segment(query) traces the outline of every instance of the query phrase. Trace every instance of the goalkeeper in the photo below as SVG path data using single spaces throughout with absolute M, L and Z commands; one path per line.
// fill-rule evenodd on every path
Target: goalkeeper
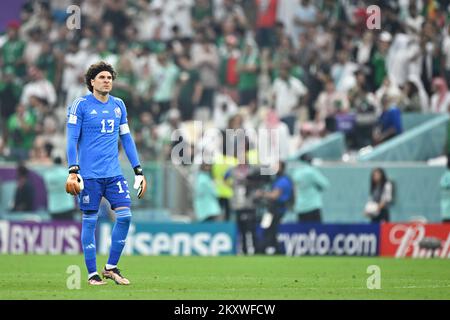
M 116 220 L 112 232 L 111 246 L 108 260 L 102 272 L 103 278 L 112 279 L 116 284 L 127 285 L 131 282 L 122 275 L 117 265 L 123 249 L 129 228 L 132 215 L 130 209 L 131 202 L 128 185 L 122 174 L 119 163 L 118 141 L 119 137 L 128 158 L 134 170 L 135 176 L 134 188 L 137 189 L 137 195 L 140 200 L 146 191 L 146 181 L 141 168 L 135 144 L 131 135 L 127 121 L 127 114 L 125 104 L 121 99 L 110 95 L 116 74 L 112 66 L 104 62 L 99 62 L 90 66 L 85 75 L 85 81 L 88 88 L 91 93 L 76 99 L 68 109 L 67 132 L 67 156 L 69 168 L 69 174 L 66 184 L 66 192 L 78 196 L 80 208 L 83 212 L 81 240 L 88 274 L 88 283 L 92 285 L 99 285 L 106 284 L 97 272 L 96 261 L 96 254 L 95 231 L 99 206 L 102 197 L 106 198 L 115 212 Z

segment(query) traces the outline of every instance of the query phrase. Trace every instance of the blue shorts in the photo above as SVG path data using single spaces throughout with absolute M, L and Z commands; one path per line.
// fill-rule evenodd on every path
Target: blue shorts
M 81 211 L 98 211 L 101 199 L 104 197 L 108 200 L 113 210 L 119 207 L 131 207 L 131 202 L 130 193 L 127 182 L 123 176 L 119 175 L 114 177 L 106 178 L 88 179 L 84 179 L 84 188 L 79 195 L 79 203 Z

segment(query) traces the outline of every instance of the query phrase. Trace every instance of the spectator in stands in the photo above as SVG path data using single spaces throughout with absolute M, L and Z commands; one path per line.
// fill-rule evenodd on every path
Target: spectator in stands
M 351 88 L 355 86 L 356 82 L 356 78 L 354 73 L 358 68 L 357 64 L 352 61 L 350 57 L 350 52 L 345 50 L 341 50 L 337 52 L 337 60 L 331 67 L 331 75 L 335 84 L 337 91 L 342 92 L 347 92 Z
M 293 21 L 295 26 L 294 31 L 294 39 L 298 39 L 299 34 L 307 33 L 310 29 L 316 27 L 319 18 L 318 11 L 315 5 L 312 1 L 308 0 L 300 0 L 295 10 L 294 15 Z
M 276 134 L 276 140 L 272 136 L 271 146 L 270 146 L 276 155 L 279 159 L 286 160 L 290 154 L 290 138 L 289 129 L 286 123 L 282 122 L 278 116 L 276 110 L 270 109 L 267 113 L 264 120 L 258 128 L 259 133 L 260 131 L 268 132 L 272 132 Z M 275 156 L 275 154 L 270 154 L 270 156 Z
M 383 110 L 382 104 L 381 102 L 383 97 L 387 95 L 387 96 L 394 97 L 400 97 L 402 93 L 399 87 L 394 83 L 390 80 L 388 76 L 386 76 L 383 81 L 381 86 L 375 91 L 375 105 L 377 114 L 381 114 Z
M 31 112 L 22 104 L 18 104 L 16 108 L 16 112 L 8 118 L 8 123 L 7 125 L 9 134 L 8 135 L 8 145 L 10 149 L 10 158 L 13 160 L 19 160 L 17 161 L 27 160 L 29 157 L 29 152 L 32 148 L 35 135 L 35 128 L 36 122 L 35 118 Z
M 0 134 L 6 137 L 7 133 L 7 120 L 14 112 L 21 95 L 22 90 L 22 86 L 18 78 L 15 77 L 14 72 L 14 68 L 11 66 L 7 66 L 4 70 L 3 76 L 0 82 Z
M 360 65 L 368 66 L 370 62 L 370 60 L 375 52 L 374 33 L 370 31 L 366 31 L 363 35 L 362 39 L 357 43 L 356 48 L 356 62 Z
M 313 60 L 313 56 L 317 54 L 322 54 L 322 50 L 326 52 L 327 46 L 327 39 L 321 40 L 320 44 L 321 48 L 318 48 L 319 44 L 310 40 L 314 35 L 304 33 L 299 35 L 298 43 L 295 53 L 289 52 L 287 57 L 284 58 L 293 60 L 293 63 L 296 64 L 299 69 L 294 71 L 300 70 L 304 73 L 310 66 L 310 65 Z M 304 81 L 304 75 L 298 72 L 294 72 L 293 75 Z M 323 53 L 324 55 L 327 53 Z
M 442 222 L 445 223 L 450 223 L 450 154 L 448 154 L 447 157 L 447 168 L 445 172 L 442 176 L 440 180 L 441 196 L 441 204 L 440 202 L 441 210 L 441 214 Z
M 256 4 L 257 17 L 256 22 L 256 40 L 258 44 L 261 48 L 268 47 L 272 47 L 275 43 L 275 28 L 277 12 L 277 8 L 279 0 L 255 0 Z
M 422 65 L 420 77 L 426 91 L 428 95 L 432 95 L 432 84 L 433 78 L 437 76 L 435 68 L 435 60 L 434 54 L 437 45 L 433 41 L 434 35 L 426 36 L 426 28 L 432 33 L 437 31 L 432 26 L 429 22 L 425 22 L 424 25 L 420 40 L 420 48 L 422 59 Z
M 177 107 L 180 111 L 182 121 L 192 120 L 195 111 L 199 105 L 201 96 L 202 96 L 203 86 L 200 80 L 200 76 L 198 70 L 193 67 L 192 60 L 188 54 L 183 54 L 178 59 L 178 63 L 180 70 L 174 101 L 176 102 Z
M 205 222 L 220 221 L 221 219 L 221 212 L 219 204 L 217 197 L 216 187 L 213 180 L 211 176 L 211 165 L 204 163 L 200 166 L 200 170 L 196 178 L 194 189 L 194 210 L 197 221 Z
M 322 223 L 322 210 L 323 206 L 322 193 L 330 186 L 328 179 L 317 169 L 312 164 L 312 158 L 309 154 L 305 154 L 300 157 L 301 165 L 292 171 L 291 176 L 295 186 L 295 198 L 294 211 L 297 215 L 299 222 L 318 223 Z
M 207 0 L 195 0 L 195 4 L 191 8 L 191 17 L 192 27 L 195 32 L 201 32 L 202 28 L 209 24 L 211 22 L 213 14 L 213 7 L 211 1 Z
M 220 130 L 224 130 L 229 127 L 230 123 L 230 119 L 232 119 L 238 112 L 238 107 L 235 101 L 228 95 L 221 92 L 219 92 L 215 95 L 214 104 L 214 108 L 212 120 L 213 120 L 214 127 Z
M 24 76 L 26 72 L 24 54 L 25 47 L 26 43 L 22 37 L 19 37 L 19 33 L 20 23 L 16 21 L 12 21 L 8 23 L 7 30 L 7 39 L 5 43 L 1 46 L 1 50 L 2 70 L 5 70 L 6 67 L 12 67 L 14 74 L 20 77 Z
M 170 109 L 167 113 L 164 121 L 160 124 L 158 126 L 156 134 L 161 145 L 161 152 L 160 159 L 166 160 L 170 160 L 172 155 L 173 147 L 182 143 L 187 143 L 186 140 L 187 135 L 184 124 L 181 121 L 181 117 L 180 113 L 178 109 Z M 176 136 L 177 140 L 172 140 L 172 136 L 173 138 L 176 131 Z M 183 154 L 179 155 L 183 158 Z
M 35 130 L 36 134 L 41 134 L 44 130 L 43 126 L 44 124 L 44 119 L 48 117 L 51 113 L 47 100 L 33 95 L 29 99 L 29 104 L 26 106 L 28 110 L 32 113 L 35 118 L 36 121 L 36 125 Z
M 380 35 L 374 53 L 371 58 L 369 63 L 371 68 L 372 72 L 371 72 L 373 76 L 371 77 L 372 81 L 371 87 L 376 89 L 380 87 L 383 83 L 383 82 L 387 75 L 387 65 L 386 63 L 389 47 L 392 40 L 392 36 L 388 31 L 383 31 Z
M 386 95 L 383 97 L 381 102 L 383 107 L 383 111 L 378 120 L 377 126 L 375 128 L 373 134 L 373 144 L 377 145 L 386 141 L 402 133 L 403 130 L 401 116 L 401 112 L 394 102 L 393 98 Z
M 444 35 L 442 43 L 442 49 L 444 64 L 444 70 L 445 78 L 447 82 L 447 85 L 450 85 L 450 22 L 445 29 L 444 31 Z
M 296 112 L 301 104 L 301 97 L 304 97 L 308 93 L 307 89 L 301 81 L 290 75 L 290 68 L 289 64 L 284 64 L 281 68 L 279 77 L 275 79 L 272 87 L 274 106 L 277 113 L 280 118 L 280 120 L 286 123 L 289 129 L 291 136 L 294 132 L 297 119 Z
M 23 164 L 19 164 L 17 168 L 17 186 L 14 199 L 14 203 L 13 208 L 10 210 L 14 212 L 32 211 L 33 209 L 34 194 L 34 190 L 29 178 L 29 172 L 27 168 Z
M 335 116 L 338 111 L 342 111 L 345 112 L 349 110 L 349 104 L 348 97 L 346 93 L 337 91 L 334 83 L 332 79 L 328 78 L 325 81 L 325 86 L 324 90 L 320 93 L 316 101 L 315 108 L 316 112 L 315 115 L 315 119 L 318 126 L 325 128 L 326 132 L 332 132 L 336 130 L 336 125 Z M 342 110 L 338 110 L 339 107 Z
M 113 34 L 117 36 L 121 40 L 126 40 L 124 37 L 124 32 L 126 28 L 131 22 L 128 16 L 126 8 L 127 2 L 125 1 L 107 1 L 105 9 L 102 16 L 101 21 L 104 23 L 108 22 L 112 23 L 113 27 Z
M 432 90 L 433 94 L 431 97 L 431 112 L 436 113 L 448 113 L 450 110 L 450 93 L 447 85 L 445 79 L 441 77 L 438 77 L 433 80 L 432 85 Z
M 223 0 L 221 5 L 216 5 L 214 8 L 214 13 L 215 19 L 218 24 L 221 24 L 228 19 L 232 19 L 237 26 L 242 29 L 245 29 L 247 25 L 247 18 L 240 4 L 237 4 L 235 0 Z
M 394 193 L 393 184 L 388 178 L 385 172 L 382 168 L 376 168 L 371 172 L 370 183 L 370 196 L 369 200 L 366 205 L 364 212 L 366 216 L 370 218 L 372 223 L 389 222 L 390 218 L 389 208 L 393 200 Z
M 373 127 L 377 121 L 377 117 L 375 105 L 376 104 L 375 95 L 369 90 L 369 83 L 367 80 L 369 71 L 366 67 L 362 67 L 355 72 L 356 80 L 356 85 L 348 92 L 352 112 L 353 120 L 350 115 L 346 115 L 350 119 L 343 125 L 347 127 L 345 131 L 349 148 L 358 149 L 365 146 L 370 145 L 372 136 Z
M 174 96 L 177 80 L 179 76 L 179 69 L 173 62 L 166 48 L 165 47 L 160 49 L 161 50 L 157 55 L 157 63 L 153 66 L 152 79 L 153 102 L 152 109 L 153 117 L 157 123 L 161 123 L 162 117 L 172 106 L 174 102 Z
M 399 102 L 399 107 L 402 112 L 422 112 L 426 111 L 427 105 L 426 100 L 428 100 L 426 95 L 421 95 L 418 87 L 414 81 L 408 80 L 402 88 L 402 95 Z
M 30 151 L 30 154 L 28 164 L 43 165 L 47 165 L 49 166 L 53 164 L 53 159 L 52 161 L 51 153 L 53 149 L 53 145 L 47 141 L 41 136 L 37 136 L 35 140 L 34 139 L 33 147 Z
M 424 16 L 419 14 L 416 2 L 412 1 L 409 5 L 409 15 L 406 17 L 405 22 L 407 30 L 410 33 L 420 33 L 422 26 L 425 21 L 425 20 Z
M 279 77 L 281 67 L 284 65 L 286 66 L 290 60 L 291 56 L 294 51 L 293 45 L 291 39 L 285 34 L 281 32 L 279 40 L 279 44 L 275 47 L 271 56 L 271 59 L 268 66 L 270 70 L 271 74 L 270 75 L 273 80 Z M 289 74 L 291 71 L 289 68 Z
M 134 72 L 133 72 L 131 59 L 128 55 L 123 55 L 119 57 L 117 65 L 117 77 L 115 80 L 113 92 L 114 96 L 120 97 L 126 104 L 128 109 L 134 110 L 135 108 L 137 98 L 134 94 L 136 85 L 137 85 L 137 80 Z M 130 113 L 134 114 L 137 112 L 135 111 Z
M 141 113 L 139 117 L 139 121 L 135 121 L 133 126 L 135 134 L 135 141 L 137 149 L 142 151 L 140 155 L 143 161 L 159 161 L 164 160 L 163 145 L 163 140 L 159 138 L 158 133 L 158 128 L 154 122 L 153 118 L 150 112 L 146 111 Z
M 46 79 L 50 81 L 55 87 L 55 88 L 59 86 L 60 80 L 60 73 L 58 69 L 59 67 L 58 59 L 52 47 L 51 43 L 44 42 L 40 51 L 40 54 L 36 60 L 36 64 L 40 69 L 45 71 L 45 75 Z
M 49 113 L 43 118 L 42 125 L 43 131 L 35 138 L 42 138 L 45 147 L 49 157 L 52 159 L 58 158 L 56 157 L 64 158 L 66 153 L 65 144 L 66 142 L 58 136 L 58 118 L 54 113 Z
M 252 38 L 247 38 L 244 47 L 244 49 L 238 61 L 237 66 L 237 70 L 239 78 L 238 86 L 239 94 L 239 106 L 248 106 L 252 104 L 256 104 L 258 96 L 258 76 L 260 63 L 259 52 L 256 44 Z
M 32 65 L 36 64 L 36 62 L 41 53 L 44 44 L 42 40 L 43 40 L 43 36 L 42 31 L 41 29 L 37 27 L 30 30 L 29 33 L 24 52 L 24 58 L 27 64 L 28 65 Z
M 203 87 L 202 94 L 199 104 L 199 108 L 206 109 L 206 113 L 211 113 L 212 107 L 213 109 L 214 98 L 219 85 L 219 80 L 218 75 L 220 60 L 216 44 L 208 38 L 206 34 L 201 34 L 199 43 L 194 43 L 191 49 L 191 56 L 193 60 L 193 65 L 199 73 L 201 83 Z
M 44 72 L 38 67 L 33 65 L 29 67 L 28 72 L 31 81 L 24 86 L 20 102 L 25 105 L 28 105 L 31 96 L 35 96 L 44 99 L 46 99 L 50 107 L 54 106 L 57 100 L 56 90 L 53 84 L 45 78 Z
M 234 101 L 238 103 L 238 95 L 237 86 L 239 82 L 238 66 L 238 62 L 241 54 L 239 47 L 239 40 L 237 36 L 231 34 L 226 36 L 224 40 L 225 44 L 221 51 L 221 58 L 219 74 L 223 92 L 231 96 Z
M 351 111 L 358 113 L 371 113 L 376 112 L 373 103 L 374 98 L 369 89 L 368 84 L 366 79 L 368 72 L 365 68 L 361 67 L 354 72 L 356 80 L 355 86 L 350 89 L 348 93 L 349 102 L 351 107 Z

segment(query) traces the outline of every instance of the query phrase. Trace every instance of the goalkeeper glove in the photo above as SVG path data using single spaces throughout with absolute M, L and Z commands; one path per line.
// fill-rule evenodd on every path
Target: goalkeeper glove
M 66 192 L 71 194 L 72 195 L 78 195 L 84 188 L 84 183 L 82 178 L 80 174 L 79 173 L 79 166 L 71 166 L 69 169 L 69 175 L 66 182 Z
M 147 185 L 145 177 L 143 174 L 143 170 L 139 164 L 138 166 L 134 167 L 135 179 L 133 188 L 137 190 L 137 195 L 138 199 L 144 198 L 143 197 L 147 189 Z

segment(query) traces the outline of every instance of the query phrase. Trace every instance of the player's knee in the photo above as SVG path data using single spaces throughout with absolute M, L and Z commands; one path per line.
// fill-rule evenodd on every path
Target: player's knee
M 131 213 L 130 215 L 122 216 L 118 216 L 116 219 L 117 223 L 122 224 L 130 224 L 131 220 Z
M 122 224 L 129 224 L 131 221 L 131 212 L 129 208 L 123 208 L 116 211 L 116 219 L 117 223 Z
M 82 221 L 83 229 L 86 228 L 91 228 L 89 229 L 95 228 L 97 221 L 98 215 L 97 217 L 96 211 L 83 211 Z

